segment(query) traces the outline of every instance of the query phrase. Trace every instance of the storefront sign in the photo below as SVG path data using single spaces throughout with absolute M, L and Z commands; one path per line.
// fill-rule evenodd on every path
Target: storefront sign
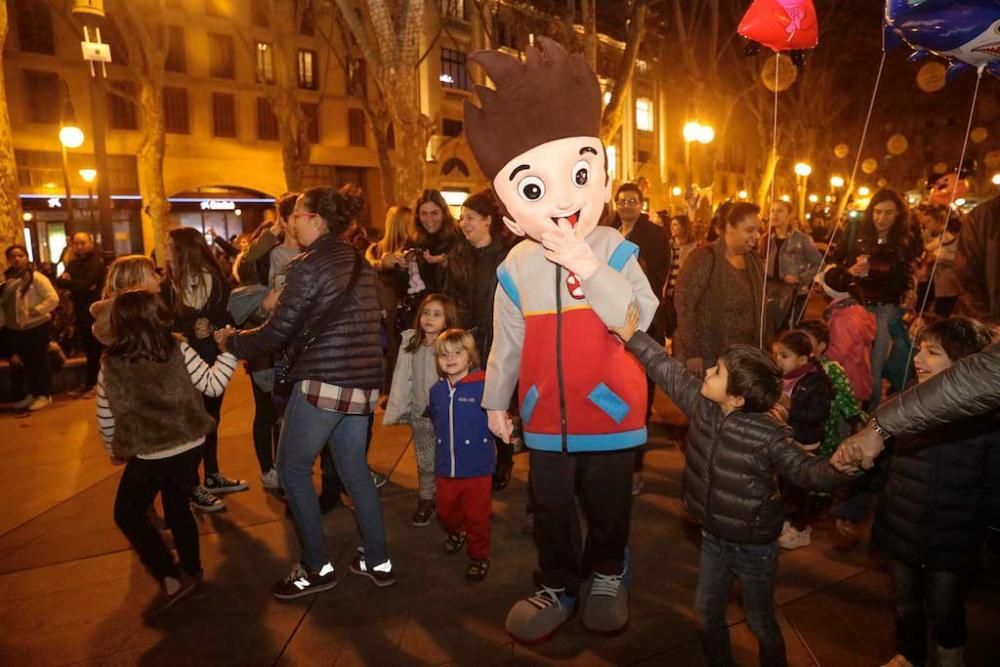
M 234 201 L 228 200 L 204 200 L 200 202 L 201 211 L 231 211 L 236 209 L 236 205 Z

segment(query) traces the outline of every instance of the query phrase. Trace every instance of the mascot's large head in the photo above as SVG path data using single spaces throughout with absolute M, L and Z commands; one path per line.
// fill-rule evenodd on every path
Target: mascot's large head
M 597 225 L 610 195 L 611 182 L 607 173 L 606 155 L 600 136 L 602 114 L 601 91 L 597 77 L 581 56 L 568 54 L 559 44 L 545 37 L 538 37 L 535 46 L 527 47 L 525 62 L 499 51 L 477 51 L 469 58 L 483 67 L 497 89 L 476 86 L 481 107 L 465 102 L 465 130 L 472 152 L 506 210 L 505 222 L 514 233 L 538 239 L 544 230 L 565 218 L 579 237 L 586 237 Z

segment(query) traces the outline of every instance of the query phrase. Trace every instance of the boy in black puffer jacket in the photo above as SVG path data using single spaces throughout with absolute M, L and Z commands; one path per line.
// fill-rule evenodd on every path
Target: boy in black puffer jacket
M 974 554 L 981 547 L 989 520 L 1000 518 L 1000 420 L 993 412 L 896 440 L 887 483 L 873 529 L 873 541 L 888 557 L 894 592 L 897 655 L 887 664 L 893 667 L 908 667 L 927 664 L 926 624 L 929 616 L 932 642 L 932 662 L 941 667 L 964 666 L 965 624 L 965 591 Z M 918 338 L 919 351 L 914 359 L 918 382 L 924 382 L 962 358 L 980 351 L 990 343 L 990 332 L 983 324 L 964 318 L 948 318 L 927 327 Z
M 763 667 L 786 666 L 785 644 L 776 620 L 772 595 L 777 565 L 777 539 L 782 529 L 784 513 L 776 479 L 778 474 L 804 489 L 832 490 L 847 478 L 835 471 L 827 461 L 811 457 L 793 445 L 789 428 L 767 413 L 781 393 L 781 373 L 766 353 L 744 344 L 729 348 L 701 382 L 689 373 L 681 362 L 667 356 L 661 346 L 643 332 L 637 332 L 638 312 L 632 305 L 623 328 L 614 330 L 646 369 L 649 376 L 691 419 L 685 451 L 687 462 L 683 478 L 683 504 L 703 528 L 696 607 L 703 647 L 709 666 L 733 664 L 725 612 L 734 576 L 741 580 L 748 625 L 759 641 L 760 663 Z

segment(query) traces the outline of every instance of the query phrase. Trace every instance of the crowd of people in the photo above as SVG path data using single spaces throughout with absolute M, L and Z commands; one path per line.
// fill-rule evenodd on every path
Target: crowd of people
M 263 489 L 284 497 L 301 545 L 301 558 L 272 589 L 276 598 L 291 599 L 331 589 L 338 579 L 327 550 L 321 517 L 349 494 L 362 541 L 348 568 L 382 587 L 396 582 L 377 489 L 387 480 L 366 464 L 375 420 L 410 426 L 419 487 L 411 525 L 427 527 L 436 516 L 445 531 L 444 553 L 467 552 L 466 580 L 481 583 L 490 571 L 490 498 L 509 485 L 521 418 L 534 407 L 530 400 L 511 406 L 510 432 L 494 434 L 484 409 L 484 372 L 498 334 L 493 315 L 509 307 L 500 266 L 521 237 L 511 233 L 495 195 L 488 190 L 467 197 L 457 221 L 438 190 L 425 190 L 413 205 L 389 208 L 381 239 L 372 242 L 355 219 L 362 203 L 356 193 L 318 187 L 277 198 L 273 219 L 233 245 L 186 227 L 170 231 L 165 271 L 143 256 L 124 256 L 105 267 L 88 234 L 74 234 L 63 273 L 53 280 L 31 266 L 25 246 L 9 246 L 1 295 L 4 355 L 11 360 L 14 408 L 34 412 L 52 405 L 52 318 L 67 290 L 87 374 L 75 397 L 96 397 L 99 431 L 114 464 L 125 466 L 115 502 L 114 519 L 162 588 L 157 613 L 186 597 L 203 582 L 193 511 L 224 510 L 224 496 L 251 486 L 220 471 L 218 429 L 225 389 L 241 363 L 250 375 L 254 401 L 253 442 Z M 1000 427 L 993 413 L 898 440 L 870 471 L 847 478 L 827 463 L 844 439 L 862 429 L 888 395 L 927 381 L 999 338 L 998 197 L 965 218 L 938 205 L 909 206 L 901 195 L 885 188 L 833 235 L 824 221 L 796 220 L 793 206 L 776 200 L 765 218 L 751 202 L 726 202 L 715 212 L 713 240 L 701 239 L 688 215 L 649 215 L 642 188 L 628 182 L 619 187 L 604 222 L 637 247 L 637 261 L 659 305 L 644 333 L 635 303 L 616 334 L 647 371 L 648 421 L 657 384 L 690 419 L 684 478 L 686 507 L 704 528 L 696 609 L 710 664 L 730 664 L 725 609 L 732 577 L 741 579 L 749 625 L 760 641 L 762 665 L 784 665 L 784 646 L 771 599 L 779 550 L 807 547 L 818 516 L 833 514 L 838 548 L 854 548 L 879 494 L 872 539 L 888 556 L 897 620 L 897 667 L 926 664 L 929 649 L 940 666 L 963 664 L 965 591 L 988 526 L 1000 524 Z M 632 471 L 632 495 L 642 493 L 643 445 L 605 458 Z M 541 556 L 567 545 L 545 514 L 533 527 Z M 158 492 L 180 561 L 176 562 L 148 514 Z M 614 593 L 628 567 L 618 562 L 614 572 L 592 580 Z M 618 631 L 615 615 L 583 620 L 587 626 Z M 317 458 L 323 470 L 319 495 L 311 479 Z M 531 604 L 559 608 L 560 599 L 541 597 Z

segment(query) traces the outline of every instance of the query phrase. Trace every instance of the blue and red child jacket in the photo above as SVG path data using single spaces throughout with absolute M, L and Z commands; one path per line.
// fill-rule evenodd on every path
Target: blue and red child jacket
M 430 391 L 428 414 L 434 426 L 436 440 L 435 459 L 435 473 L 439 476 L 453 478 L 465 478 L 492 475 L 495 469 L 496 457 L 494 438 L 488 427 L 486 411 L 481 406 L 485 381 L 485 372 L 475 370 L 452 387 L 448 379 L 443 379 L 434 384 Z
M 646 442 L 647 386 L 644 369 L 607 327 L 622 325 L 628 305 L 635 300 L 640 308 L 640 328 L 647 328 L 659 304 L 637 260 L 638 248 L 610 227 L 597 227 L 585 239 L 602 265 L 582 283 L 584 298 L 573 297 L 567 284 L 568 271 L 546 259 L 541 245 L 529 239 L 515 246 L 498 270 L 499 284 L 495 299 L 494 342 L 487 367 L 483 407 L 494 410 L 507 410 L 516 385 L 526 447 L 542 451 L 585 452 L 614 451 L 635 447 Z

